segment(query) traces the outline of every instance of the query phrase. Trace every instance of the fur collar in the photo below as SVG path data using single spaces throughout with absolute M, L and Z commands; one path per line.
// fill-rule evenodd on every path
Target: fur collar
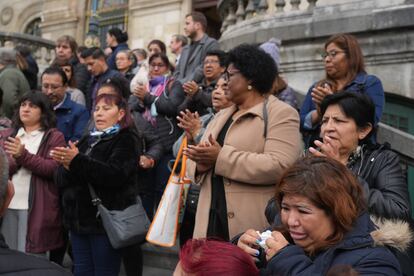
M 371 219 L 376 226 L 377 229 L 370 233 L 372 237 L 376 246 L 388 246 L 397 249 L 398 251 L 405 252 L 409 247 L 413 239 L 413 233 L 411 229 L 408 222 L 402 220 L 398 220 L 384 219 L 371 216 Z

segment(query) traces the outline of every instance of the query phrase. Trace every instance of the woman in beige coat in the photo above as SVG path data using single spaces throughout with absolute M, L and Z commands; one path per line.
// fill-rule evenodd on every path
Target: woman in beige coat
M 227 240 L 253 226 L 257 229 L 264 229 L 268 224 L 264 215 L 265 206 L 274 193 L 275 187 L 283 171 L 291 165 L 299 156 L 302 149 L 301 140 L 299 132 L 299 117 L 297 111 L 273 96 L 266 96 L 272 85 L 278 69 L 268 54 L 254 46 L 242 45 L 235 48 L 229 52 L 229 65 L 226 72 L 228 80 L 228 97 L 235 105 L 219 112 L 214 119 L 208 126 L 201 142 L 197 145 L 190 145 L 185 150 L 185 154 L 189 157 L 188 174 L 193 181 L 201 186 L 194 231 L 194 237 L 216 237 Z

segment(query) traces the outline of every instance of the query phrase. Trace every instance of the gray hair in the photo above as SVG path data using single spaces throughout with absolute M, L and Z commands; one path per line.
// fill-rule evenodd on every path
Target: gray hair
M 182 46 L 183 47 L 187 45 L 188 43 L 188 38 L 185 36 L 180 34 L 176 34 L 172 37 L 174 37 L 176 41 L 180 41 Z
M 6 197 L 8 184 L 9 175 L 9 171 L 8 160 L 6 155 L 2 148 L 0 148 L 0 209 L 3 205 Z
M 12 48 L 0 47 L 0 64 L 5 65 L 16 64 L 16 51 L 13 49 Z

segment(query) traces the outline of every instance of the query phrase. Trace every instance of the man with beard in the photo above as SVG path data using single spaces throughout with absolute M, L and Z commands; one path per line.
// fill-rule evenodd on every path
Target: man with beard
M 57 128 L 64 134 L 65 140 L 74 142 L 80 139 L 89 120 L 89 114 L 85 107 L 71 100 L 70 95 L 66 93 L 68 82 L 66 74 L 58 67 L 48 67 L 43 73 L 41 77 L 42 87 L 42 91 L 49 99 L 55 111 L 57 122 Z
M 174 73 L 174 77 L 182 83 L 184 84 L 188 81 L 200 82 L 203 77 L 203 62 L 207 52 L 215 49 L 219 49 L 219 45 L 216 39 L 210 37 L 205 33 L 207 26 L 207 19 L 201 12 L 193 12 L 186 15 L 185 21 L 184 32 L 191 40 L 191 44 L 185 46 L 182 51 L 179 62 Z

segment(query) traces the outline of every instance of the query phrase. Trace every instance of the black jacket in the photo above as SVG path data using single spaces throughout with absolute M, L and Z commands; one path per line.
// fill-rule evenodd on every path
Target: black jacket
M 142 116 L 140 112 L 133 112 L 133 117 L 136 129 L 137 129 L 140 140 L 142 144 L 142 154 L 151 157 L 157 163 L 163 155 L 164 150 L 159 136 L 151 124 L 146 120 Z
M 165 154 L 172 152 L 172 147 L 176 140 L 180 137 L 182 130 L 177 125 L 176 117 L 178 114 L 178 106 L 184 101 L 184 92 L 181 83 L 178 81 L 174 81 L 169 89 L 167 84 L 167 87 L 163 93 L 158 98 L 148 93 L 145 97 L 143 103 L 135 96 L 132 95 L 129 100 L 129 105 L 133 112 L 144 112 L 145 107 L 150 108 L 153 103 L 155 102 L 157 113 L 155 130 L 159 137 L 164 149 Z
M 350 162 L 348 166 L 358 177 L 364 189 L 368 202 L 369 213 L 379 218 L 394 219 L 401 219 L 406 220 L 410 218 L 410 202 L 407 182 L 406 178 L 401 169 L 399 157 L 395 152 L 391 151 L 388 144 L 378 145 L 365 144 L 362 148 L 359 158 L 354 162 Z
M 81 139 L 78 145 L 80 153 L 74 158 L 70 164 L 69 171 L 60 166 L 56 180 L 61 189 L 63 217 L 64 224 L 71 230 L 81 234 L 93 234 L 104 233 L 100 218 L 96 218 L 97 212 L 97 208 L 92 205 L 90 193 L 88 187 L 88 182 L 92 185 L 105 207 L 110 210 L 122 210 L 134 203 L 136 194 L 136 175 L 139 152 L 139 145 L 136 134 L 133 130 L 127 128 L 114 135 L 102 139 L 93 146 L 89 154 L 86 154 L 90 147 L 90 137 L 89 135 Z
M 199 91 L 195 95 L 191 96 L 186 96 L 183 102 L 179 107 L 178 110 L 181 111 L 188 109 L 192 112 L 196 112 L 197 111 L 200 116 L 204 115 L 209 113 L 209 108 L 212 108 L 212 92 L 216 86 L 217 80 L 210 83 L 210 85 L 205 84 L 204 80 L 199 86 Z
M 21 276 L 36 276 L 40 275 L 45 276 L 68 276 L 72 274 L 61 267 L 57 265 L 50 262 L 44 258 L 41 258 L 25 254 L 24 253 L 9 249 L 7 245 L 5 244 L 3 236 L 0 233 L 0 275 Z
M 79 58 L 73 57 L 70 59 L 70 63 L 73 65 L 74 69 L 74 73 L 73 71 L 76 81 L 76 87 L 80 90 L 86 95 L 89 89 L 89 83 L 91 78 L 91 74 L 88 71 L 86 65 L 80 63 L 78 59 Z

